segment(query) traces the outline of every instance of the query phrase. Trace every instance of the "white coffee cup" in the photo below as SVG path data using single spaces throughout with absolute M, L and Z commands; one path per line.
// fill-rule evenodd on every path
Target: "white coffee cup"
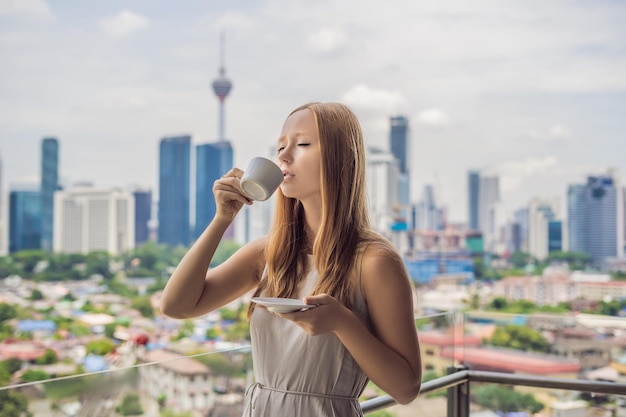
M 245 194 L 253 200 L 262 201 L 269 199 L 283 180 L 283 174 L 281 169 L 271 160 L 261 157 L 255 157 L 250 162 L 241 179 L 241 187 Z

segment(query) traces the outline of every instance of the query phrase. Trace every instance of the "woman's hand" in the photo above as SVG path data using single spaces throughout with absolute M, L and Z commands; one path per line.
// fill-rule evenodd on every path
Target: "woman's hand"
M 356 318 L 351 311 L 341 304 L 332 296 L 325 294 L 311 296 L 307 296 L 303 298 L 303 303 L 317 306 L 304 311 L 300 311 L 289 313 L 275 313 L 279 316 L 292 321 L 303 329 L 308 335 L 319 335 L 338 330 L 350 317 Z
M 213 189 L 216 205 L 216 217 L 222 218 L 228 221 L 232 221 L 244 205 L 252 205 L 252 200 L 247 197 L 243 192 L 240 185 L 240 180 L 243 174 L 242 170 L 238 168 L 233 168 L 219 179 L 214 182 Z

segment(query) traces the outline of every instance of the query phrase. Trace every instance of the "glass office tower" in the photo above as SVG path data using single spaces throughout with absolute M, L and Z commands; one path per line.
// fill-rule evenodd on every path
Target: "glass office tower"
M 59 188 L 59 141 L 55 138 L 43 138 L 41 148 L 42 152 L 41 165 L 41 249 L 48 251 L 52 251 L 53 239 L 54 201 L 54 194 Z
M 233 167 L 233 149 L 230 141 L 219 141 L 219 142 L 208 144 L 204 144 L 196 146 L 196 171 L 195 230 L 194 237 L 197 238 L 204 230 L 216 214 L 216 207 L 213 192 L 213 183 Z
M 42 211 L 42 199 L 40 191 L 36 190 L 11 190 L 9 197 L 9 253 L 14 253 L 24 250 L 37 249 L 41 249 Z
M 191 242 L 190 233 L 190 160 L 191 136 L 165 137 L 160 141 L 159 164 L 159 191 L 158 214 L 158 242 L 174 246 L 180 245 L 187 246 Z

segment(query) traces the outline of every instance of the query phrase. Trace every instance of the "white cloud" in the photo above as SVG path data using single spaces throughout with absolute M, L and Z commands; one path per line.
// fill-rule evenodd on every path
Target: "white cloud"
M 449 125 L 451 121 L 449 116 L 441 110 L 436 108 L 432 108 L 420 112 L 416 118 L 416 122 L 419 124 L 431 127 L 444 127 Z
M 564 141 L 572 138 L 572 132 L 568 128 L 560 124 L 556 124 L 548 128 L 537 130 L 533 129 L 528 131 L 522 135 L 522 140 L 529 140 L 539 142 L 549 142 Z
M 116 16 L 101 20 L 100 25 L 105 32 L 111 36 L 116 37 L 123 37 L 138 31 L 147 29 L 150 25 L 149 20 L 143 16 L 128 10 L 124 10 L 117 14 Z
M 343 94 L 342 99 L 347 104 L 358 108 L 378 110 L 384 112 L 396 111 L 407 103 L 406 98 L 399 92 L 371 88 L 363 84 L 355 86 L 345 93 Z
M 43 0 L 0 0 L 0 16 L 7 15 L 15 15 L 41 17 L 52 17 L 53 14 L 48 4 Z
M 501 187 L 502 191 L 505 192 L 514 190 L 522 184 L 528 182 L 531 177 L 535 177 L 539 178 L 547 174 L 555 174 L 560 173 L 559 162 L 554 156 L 547 156 L 545 157 L 532 157 L 517 161 L 506 161 L 498 165 L 495 170 L 500 173 Z
M 318 31 L 309 35 L 307 39 L 310 47 L 315 51 L 321 53 L 332 53 L 344 47 L 347 43 L 347 38 L 343 31 L 337 29 L 327 28 L 323 28 Z

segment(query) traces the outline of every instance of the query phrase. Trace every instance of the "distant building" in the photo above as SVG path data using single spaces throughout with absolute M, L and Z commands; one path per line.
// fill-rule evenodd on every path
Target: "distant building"
M 568 186 L 568 223 L 570 250 L 588 253 L 597 265 L 611 258 L 622 258 L 624 254 L 624 192 L 618 185 L 616 173 L 610 172 L 606 175 L 588 176 L 585 185 L 576 184 Z
M 232 144 L 228 141 L 223 140 L 215 143 L 196 145 L 196 173 L 195 224 L 194 238 L 199 237 L 214 217 L 216 213 L 216 206 L 213 191 L 213 183 L 231 169 L 234 165 L 234 156 Z M 229 233 L 224 236 L 232 239 L 233 231 L 231 227 Z
M 0 154 L 0 256 L 5 256 L 8 252 L 8 248 L 7 241 L 8 243 L 7 228 L 7 212 L 6 201 L 4 191 L 4 185 L 3 162 Z
M 86 186 L 79 186 L 55 192 L 55 210 L 53 251 L 59 253 L 81 253 L 85 254 L 95 251 L 105 251 L 113 255 L 119 255 L 135 247 L 135 203 L 132 193 L 113 188 L 98 188 Z
M 467 365 L 471 370 L 509 373 L 572 379 L 577 377 L 580 370 L 578 360 L 565 358 L 559 356 L 546 354 L 528 352 L 511 349 L 477 346 L 460 349 L 448 348 L 442 351 L 441 356 L 446 359 L 453 360 Z
M 414 228 L 420 230 L 431 230 L 435 231 L 444 229 L 445 225 L 444 210 L 437 205 L 434 187 L 430 183 L 424 186 L 421 199 L 415 204 L 415 215 Z
M 484 239 L 485 251 L 489 252 L 493 252 L 497 250 L 498 236 L 502 213 L 500 207 L 500 194 L 499 177 L 494 175 L 487 175 L 475 170 L 468 172 L 468 229 L 480 231 Z
M 174 246 L 180 245 L 187 246 L 191 242 L 190 217 L 190 165 L 191 137 L 187 136 L 165 137 L 160 141 L 159 156 L 159 191 L 158 214 L 158 242 Z
M 608 281 L 598 275 L 574 274 L 556 267 L 550 267 L 545 269 L 542 276 L 521 277 L 506 277 L 492 284 L 493 297 L 504 297 L 512 301 L 526 300 L 539 305 L 549 305 L 554 306 L 563 302 L 572 302 L 578 299 L 583 299 L 590 302 L 597 302 L 609 299 L 619 299 L 626 298 L 626 282 L 618 281 Z
M 500 208 L 500 196 L 499 177 L 495 176 L 484 176 L 480 178 L 479 199 L 479 229 L 482 233 L 484 238 L 486 251 L 491 252 L 496 251 L 499 215 L 501 217 Z
M 139 246 L 150 239 L 150 223 L 152 219 L 152 206 L 153 202 L 152 195 L 152 191 L 148 189 L 144 190 L 138 189 L 132 192 L 134 198 L 135 206 L 135 247 Z
M 389 148 L 393 156 L 397 159 L 399 171 L 397 180 L 398 182 L 398 202 L 404 212 L 400 215 L 408 220 L 408 207 L 411 201 L 410 188 L 410 163 L 411 159 L 410 144 L 410 131 L 408 118 L 404 116 L 396 116 L 390 118 Z
M 469 229 L 479 231 L 479 201 L 480 179 L 480 173 L 477 171 L 470 171 L 468 174 L 468 225 Z
M 400 204 L 399 199 L 398 180 L 400 173 L 399 162 L 393 154 L 376 148 L 368 148 L 366 172 L 366 183 L 369 205 L 369 211 L 372 223 L 375 229 L 382 234 L 388 237 L 390 236 L 391 227 L 394 222 L 395 212 L 394 208 Z
M 562 227 L 562 222 L 559 218 L 560 209 L 558 199 L 543 199 L 535 198 L 529 203 L 528 216 L 529 221 L 528 228 L 528 248 L 531 255 L 541 260 L 546 259 L 551 252 L 566 250 L 565 240 L 563 238 L 564 231 Z
M 59 141 L 55 138 L 43 138 L 41 148 L 42 152 L 41 163 L 41 184 L 40 188 L 41 194 L 42 219 L 41 224 L 41 249 L 51 252 L 53 244 L 54 201 L 54 194 L 59 188 Z
M 515 211 L 513 215 L 515 224 L 519 225 L 519 232 L 520 242 L 519 251 L 528 252 L 528 246 L 529 212 L 528 207 L 524 207 Z
M 140 377 L 143 391 L 155 399 L 162 395 L 166 398 L 166 407 L 174 410 L 185 411 L 197 411 L 203 413 L 202 415 L 208 415 L 215 405 L 216 395 L 213 389 L 212 375 L 209 368 L 197 360 L 164 350 L 157 349 L 148 351 L 138 356 L 140 363 L 151 365 L 139 367 Z
M 22 188 L 22 189 L 10 191 L 9 198 L 9 253 L 14 253 L 24 250 L 37 249 L 41 249 L 41 225 L 42 219 L 41 194 L 39 190 Z

